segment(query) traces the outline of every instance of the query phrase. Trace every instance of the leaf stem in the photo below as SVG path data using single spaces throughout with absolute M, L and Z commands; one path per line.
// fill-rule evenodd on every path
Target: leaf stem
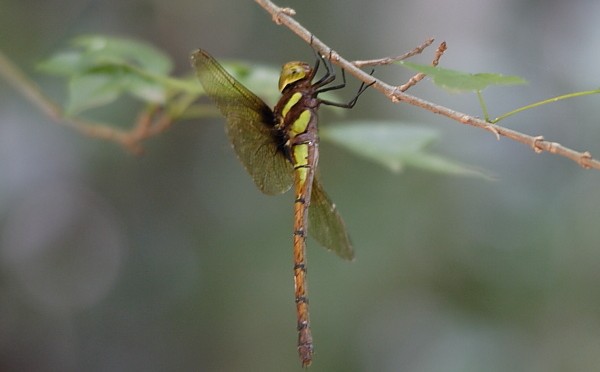
M 118 143 L 133 153 L 139 153 L 141 149 L 135 128 L 128 132 L 115 128 L 110 125 L 103 123 L 90 121 L 80 118 L 66 116 L 60 106 L 44 94 L 35 82 L 28 78 L 22 70 L 17 66 L 0 50 L 0 77 L 5 79 L 12 86 L 43 113 L 56 123 L 76 130 L 82 134 L 90 137 L 112 141 Z
M 17 66 L 0 50 L 0 76 L 4 78 L 9 84 L 43 112 L 46 115 L 56 120 L 61 117 L 61 110 L 59 106 L 44 96 L 44 95 L 37 85 L 25 75 L 21 69 Z
M 499 116 L 490 122 L 492 123 L 496 123 L 508 117 L 526 110 L 534 108 L 543 105 L 555 102 L 562 100 L 588 95 L 600 93 L 600 89 L 596 89 L 598 90 L 593 90 L 577 92 L 559 96 L 537 102 L 524 106 L 504 114 Z
M 484 100 L 481 89 L 476 91 L 476 92 L 479 102 L 481 108 L 484 116 L 484 120 L 488 122 L 490 121 L 487 106 Z

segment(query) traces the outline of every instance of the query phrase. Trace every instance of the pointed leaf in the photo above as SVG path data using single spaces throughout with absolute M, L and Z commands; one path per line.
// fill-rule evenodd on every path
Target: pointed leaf
M 113 75 L 109 74 L 97 73 L 99 74 L 88 74 L 72 78 L 69 83 L 69 97 L 66 110 L 69 115 L 73 115 L 90 108 L 101 106 L 112 102 L 117 99 L 122 90 L 122 84 L 120 80 Z
M 358 155 L 378 163 L 395 172 L 400 172 L 405 166 L 410 166 L 439 173 L 467 176 L 489 177 L 481 172 L 439 156 L 430 154 L 425 151 L 426 147 L 438 138 L 438 132 L 429 128 L 402 125 L 390 122 L 353 122 L 352 124 L 338 125 L 320 129 L 321 138 L 335 143 Z
M 38 68 L 45 72 L 70 78 L 69 85 L 69 94 L 66 106 L 69 114 L 77 113 L 87 109 L 107 104 L 117 99 L 122 93 L 128 93 L 146 102 L 159 103 L 165 103 L 167 91 L 170 87 L 175 86 L 180 89 L 184 84 L 171 78 L 167 75 L 172 68 L 172 64 L 168 56 L 152 46 L 145 43 L 131 40 L 114 38 L 96 35 L 78 37 L 73 41 L 74 49 L 66 52 L 58 53 L 39 64 Z
M 444 68 L 401 61 L 400 64 L 404 66 L 427 75 L 432 78 L 435 84 L 444 88 L 457 91 L 480 91 L 491 85 L 513 85 L 526 84 L 525 80 L 517 76 L 508 76 L 492 73 L 477 73 L 473 74 Z
M 407 157 L 405 160 L 407 165 L 413 167 L 438 173 L 442 173 L 450 175 L 474 177 L 483 178 L 487 180 L 494 180 L 495 178 L 489 174 L 473 167 L 450 160 L 437 155 L 422 152 L 417 155 L 419 156 Z
M 396 172 L 400 171 L 404 167 L 406 158 L 416 153 L 420 153 L 423 148 L 438 137 L 437 132 L 429 128 L 401 126 L 395 123 L 381 122 L 353 122 L 352 124 L 332 126 L 320 129 L 320 134 L 322 138 L 333 142 L 361 156 L 374 161 Z
M 60 52 L 41 62 L 36 67 L 41 71 L 48 74 L 63 76 L 71 76 L 90 67 L 88 65 L 83 63 L 83 54 L 79 51 L 69 51 L 67 52 Z
M 281 97 L 280 92 L 275 88 L 279 77 L 279 69 L 269 66 L 257 64 L 250 65 L 250 64 L 239 61 L 227 61 L 221 65 L 237 80 L 242 84 L 252 90 L 255 94 L 269 102 L 274 103 Z
M 142 69 L 153 73 L 162 74 L 166 74 L 170 72 L 172 68 L 172 63 L 169 57 L 161 51 L 151 45 L 144 42 L 126 39 L 108 37 L 99 35 L 88 35 L 76 38 L 73 42 L 73 45 L 84 49 L 84 55 L 92 59 L 97 65 L 110 64 L 136 65 Z
M 164 103 L 166 99 L 166 90 L 163 84 L 135 74 L 130 74 L 125 86 L 123 87 L 134 96 L 139 98 L 143 101 L 147 102 Z

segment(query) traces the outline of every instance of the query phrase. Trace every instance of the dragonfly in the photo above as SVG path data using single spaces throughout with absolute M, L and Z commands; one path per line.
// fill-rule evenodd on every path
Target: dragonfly
M 234 150 L 259 190 L 266 194 L 273 195 L 284 193 L 294 186 L 293 266 L 298 337 L 298 352 L 303 367 L 310 366 L 313 356 L 313 340 L 310 326 L 306 278 L 307 267 L 306 258 L 306 240 L 309 229 L 312 237 L 322 245 L 344 259 L 352 260 L 355 255 L 343 221 L 336 208 L 324 190 L 316 174 L 319 155 L 319 145 L 317 111 L 322 104 L 350 109 L 355 105 L 360 95 L 372 84 L 362 84 L 353 99 L 346 103 L 338 103 L 318 98 L 318 94 L 344 88 L 346 84 L 345 73 L 342 69 L 342 83 L 333 86 L 336 76 L 330 60 L 315 51 L 317 57 L 314 67 L 305 62 L 291 61 L 282 66 L 278 87 L 282 95 L 273 110 L 265 102 L 234 78 L 205 50 L 199 49 L 192 54 L 191 61 L 197 76 L 207 95 L 215 104 L 226 120 L 226 132 Z M 325 74 L 314 82 L 320 63 L 325 67 Z

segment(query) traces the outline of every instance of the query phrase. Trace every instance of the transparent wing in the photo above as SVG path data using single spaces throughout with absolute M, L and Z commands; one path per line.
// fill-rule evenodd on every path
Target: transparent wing
M 342 258 L 350 260 L 354 259 L 354 254 L 351 242 L 346 230 L 344 223 L 335 206 L 328 197 L 316 176 L 313 181 L 312 192 L 308 217 L 309 221 L 308 233 L 323 246 L 332 251 Z
M 197 77 L 208 95 L 214 102 L 226 119 L 226 132 L 238 157 L 260 190 L 266 194 L 278 194 L 287 191 L 293 183 L 293 167 L 282 152 L 278 137 L 274 127 L 275 121 L 272 110 L 258 97 L 234 78 L 209 54 L 205 51 L 200 49 L 192 54 L 192 64 L 196 71 Z

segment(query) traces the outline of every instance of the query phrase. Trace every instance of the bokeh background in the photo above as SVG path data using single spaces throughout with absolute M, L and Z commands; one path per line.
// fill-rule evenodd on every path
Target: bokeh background
M 300 371 L 297 357 L 291 251 L 292 196 L 266 197 L 256 189 L 228 145 L 221 119 L 185 121 L 145 144 L 145 155 L 135 158 L 114 144 L 85 137 L 54 123 L 0 80 L 0 370 L 15 371 Z M 396 120 L 438 129 L 442 136 L 432 151 L 492 173 L 496 180 L 452 177 L 410 169 L 397 175 L 323 142 L 320 165 L 323 182 L 345 218 L 358 255 L 354 263 L 343 262 L 311 241 L 309 245 L 309 290 L 316 352 L 312 371 L 594 371 L 600 367 L 600 172 L 584 169 L 561 157 L 534 153 L 530 148 L 406 105 L 394 105 L 375 91 L 368 91 L 347 119 Z M 599 1 L 472 0 L 432 1 L 287 0 L 279 5 L 294 7 L 299 21 L 348 59 L 363 59 L 400 54 L 431 36 L 449 43 L 443 66 L 470 72 L 494 72 L 519 75 L 531 82 L 527 86 L 492 88 L 484 92 L 492 117 L 533 101 L 600 86 Z M 222 59 L 238 59 L 277 66 L 288 60 L 314 58 L 311 49 L 251 1 L 192 0 L 0 0 L 0 48 L 57 101 L 65 102 L 65 81 L 39 74 L 34 64 L 61 49 L 76 35 L 96 33 L 142 39 L 166 51 L 176 62 L 176 74 L 190 74 L 188 55 L 200 46 Z M 503 122 L 506 126 L 600 156 L 600 106 L 595 96 L 557 103 L 527 112 Z M 414 95 L 479 116 L 476 96 L 450 94 L 425 81 L 411 91 Z M 95 114 L 126 128 L 140 106 L 128 99 Z M 404 82 L 411 74 L 398 66 L 377 68 L 376 75 L 392 83 Z M 341 118 L 324 112 L 322 126 Z M 433 49 L 415 61 L 429 62 Z

